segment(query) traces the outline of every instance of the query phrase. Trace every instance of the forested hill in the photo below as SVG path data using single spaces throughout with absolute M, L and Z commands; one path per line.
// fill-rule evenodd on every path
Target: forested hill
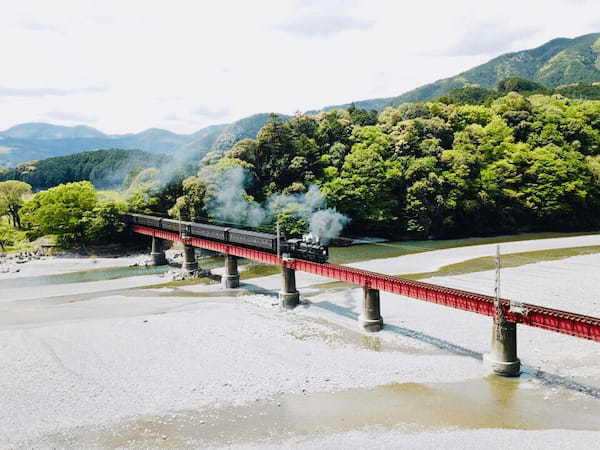
M 105 188 L 120 187 L 124 179 L 132 172 L 151 167 L 158 168 L 168 163 L 166 155 L 153 154 L 138 150 L 109 149 L 84 152 L 71 155 L 51 158 L 22 164 L 13 169 L 0 169 L 0 181 L 14 179 L 24 181 L 31 185 L 34 190 L 41 190 L 65 183 L 81 181 L 90 181 L 98 188 Z
M 558 95 L 526 95 L 510 92 L 477 105 L 442 101 L 407 104 L 378 113 L 355 108 L 292 118 L 286 122 L 274 118 L 260 130 L 256 139 L 240 141 L 218 159 L 214 159 L 195 176 L 183 181 L 182 196 L 174 204 L 184 217 L 207 217 L 214 211 L 215 174 L 235 169 L 247 174 L 249 198 L 270 204 L 274 194 L 306 193 L 316 183 L 327 199 L 328 205 L 351 218 L 349 233 L 403 237 L 439 238 L 538 230 L 573 230 L 598 229 L 600 222 L 600 101 L 571 99 Z M 501 85 L 538 88 L 525 80 L 510 79 Z M 236 222 L 241 224 L 253 209 L 249 207 L 236 210 Z M 283 210 L 280 219 L 285 220 L 297 212 Z
M 88 126 L 66 127 L 40 123 L 22 124 L 0 132 L 0 166 L 9 167 L 22 162 L 70 154 L 83 151 L 112 148 L 139 149 L 150 152 L 171 154 L 180 151 L 191 159 L 200 160 L 207 152 L 226 149 L 245 138 L 255 138 L 258 131 L 269 120 L 269 114 L 262 113 L 250 116 L 229 124 L 212 125 L 189 135 L 176 134 L 166 130 L 150 129 L 136 134 L 108 135 Z M 518 77 L 530 79 L 551 88 L 579 83 L 589 85 L 600 80 L 600 32 L 571 39 L 561 38 L 553 40 L 537 48 L 503 55 L 458 75 L 429 84 L 395 97 L 373 99 L 355 102 L 357 108 L 381 110 L 388 106 L 397 106 L 404 103 L 437 99 L 455 89 L 473 85 L 492 89 L 502 80 L 508 77 Z M 583 90 L 578 86 L 569 91 L 559 92 L 564 95 L 577 97 Z M 326 107 L 322 110 L 347 109 L 350 104 Z
M 428 84 L 395 97 L 372 99 L 354 102 L 358 108 L 382 110 L 387 106 L 397 106 L 403 103 L 432 100 L 442 96 L 454 89 L 470 85 L 475 85 L 492 88 L 505 78 L 514 77 L 526 78 L 550 87 L 555 87 L 582 82 L 590 83 L 600 81 L 600 32 L 571 39 L 563 38 L 554 39 L 537 48 L 502 55 L 488 62 L 457 75 Z M 325 107 L 324 110 L 345 109 L 349 104 Z
M 173 154 L 179 152 L 185 153 L 187 158 L 199 160 L 210 151 L 228 148 L 240 140 L 246 138 L 254 138 L 259 129 L 268 121 L 269 113 L 253 115 L 231 123 L 209 126 L 189 135 L 176 134 L 166 130 L 156 129 L 149 129 L 139 133 L 118 135 L 107 135 L 96 129 L 84 126 L 67 127 L 43 123 L 29 123 L 17 125 L 0 133 L 0 167 L 11 167 L 23 162 L 93 150 L 117 148 L 124 149 L 138 149 L 153 153 Z

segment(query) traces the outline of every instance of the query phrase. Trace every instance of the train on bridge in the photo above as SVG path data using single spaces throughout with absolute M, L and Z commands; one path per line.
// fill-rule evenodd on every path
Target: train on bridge
M 140 225 L 177 233 L 184 236 L 203 238 L 264 251 L 275 254 L 279 253 L 284 256 L 320 263 L 327 262 L 329 255 L 328 246 L 302 239 L 279 239 L 273 234 L 207 224 L 183 221 L 140 214 L 129 213 L 123 215 L 124 221 L 130 225 Z
M 314 243 L 300 240 L 278 240 L 276 235 L 205 224 L 200 224 L 138 214 L 126 214 L 123 218 L 133 232 L 152 237 L 153 253 L 158 239 L 183 242 L 184 246 L 184 265 L 197 267 L 194 251 L 195 246 L 225 254 L 224 286 L 228 288 L 239 287 L 239 275 L 236 258 L 240 257 L 282 266 L 283 287 L 279 294 L 281 307 L 292 309 L 299 304 L 300 296 L 295 284 L 295 271 L 298 270 L 364 287 L 362 312 L 359 318 L 360 325 L 367 331 L 379 331 L 384 326 L 380 311 L 380 290 L 462 310 L 493 317 L 492 346 L 491 352 L 485 356 L 495 374 L 506 376 L 518 376 L 520 372 L 520 362 L 517 356 L 517 323 L 600 342 L 600 318 L 563 311 L 526 303 L 514 303 L 508 300 L 378 273 L 347 266 L 327 263 L 328 251 L 327 247 Z M 281 247 L 281 255 L 278 254 L 278 243 Z

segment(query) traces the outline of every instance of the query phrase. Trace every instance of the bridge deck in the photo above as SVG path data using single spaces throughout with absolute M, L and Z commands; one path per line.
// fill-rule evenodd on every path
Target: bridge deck
M 283 260 L 274 254 L 194 237 L 183 239 L 179 234 L 137 225 L 132 225 L 132 230 L 137 233 L 173 241 L 181 241 L 188 245 L 246 258 L 270 264 L 283 266 L 333 279 L 442 305 L 453 308 L 489 316 L 494 316 L 494 298 L 489 296 L 373 272 L 335 264 L 323 264 L 297 259 Z M 519 304 L 521 312 L 509 310 L 510 301 L 502 298 L 501 305 L 509 321 L 594 341 L 600 342 L 600 318 L 582 315 L 525 303 Z

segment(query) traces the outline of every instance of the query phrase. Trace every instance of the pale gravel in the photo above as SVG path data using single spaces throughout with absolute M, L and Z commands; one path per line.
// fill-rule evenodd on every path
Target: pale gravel
M 418 351 L 407 352 L 389 351 L 377 352 L 326 338 L 344 329 L 362 333 L 357 326 L 361 289 L 350 289 L 339 292 L 324 292 L 310 297 L 305 306 L 288 313 L 273 305 L 277 299 L 264 295 L 188 298 L 102 295 L 102 290 L 112 291 L 117 281 L 128 287 L 154 283 L 156 275 L 144 280 L 117 280 L 84 283 L 99 296 L 70 303 L 35 299 L 58 293 L 45 288 L 33 295 L 25 290 L 12 292 L 11 312 L 0 316 L 0 447 L 51 445 L 43 436 L 116 424 L 141 415 L 158 415 L 186 409 L 197 410 L 247 402 L 281 393 L 318 392 L 405 382 L 457 382 L 482 377 L 486 371 L 479 358 L 489 348 L 490 318 L 388 294 L 382 293 L 382 311 L 387 328 L 376 336 L 383 341 Z M 283 444 L 283 448 L 323 448 L 402 447 L 402 442 L 413 448 L 470 448 L 471 442 L 492 448 L 509 445 L 534 448 L 542 442 L 545 448 L 585 448 L 600 438 L 599 432 L 485 430 L 409 433 L 387 430 L 377 430 L 378 441 L 371 441 L 376 430 L 367 429 L 331 436 L 298 439 Z M 519 353 L 528 371 L 535 372 L 537 368 L 600 389 L 600 357 L 597 344 L 525 327 L 519 327 Z M 539 286 L 527 281 L 555 269 L 537 265 L 524 266 L 504 276 L 534 294 L 525 301 L 540 301 L 549 306 L 560 305 L 566 296 L 577 297 L 582 308 L 597 299 L 597 284 L 586 284 L 581 280 L 596 279 L 599 254 L 555 262 L 561 264 L 575 260 L 578 278 L 565 284 L 561 276 L 546 276 Z M 494 245 L 460 248 L 361 263 L 361 267 L 386 273 L 423 272 L 475 257 L 494 254 Z M 504 253 L 600 244 L 598 235 L 503 244 Z M 432 280 L 443 284 L 462 283 L 461 288 L 489 291 L 489 273 Z M 250 280 L 248 284 L 277 291 L 281 282 L 279 276 Z M 298 287 L 312 285 L 320 278 L 298 273 Z M 181 290 L 210 292 L 218 286 L 187 286 Z M 21 312 L 17 310 L 18 299 L 24 299 Z M 444 352 L 435 354 L 428 350 L 442 348 Z M 0 302 L 0 311 L 8 304 Z
M 16 264 L 10 263 L 8 265 L 14 268 L 18 268 L 20 272 L 12 272 L 0 273 L 0 280 L 36 276 L 52 275 L 73 272 L 116 267 L 126 267 L 132 264 L 141 263 L 145 260 L 149 259 L 148 255 L 136 255 L 116 258 L 109 258 L 101 257 L 93 258 L 81 256 L 79 257 L 65 257 L 61 256 L 51 257 L 44 257 L 38 260 L 33 260 L 23 264 Z
M 363 449 L 411 449 L 434 450 L 445 449 L 478 450 L 482 449 L 491 450 L 503 450 L 512 448 L 522 450 L 534 449 L 555 450 L 573 450 L 596 449 L 600 433 L 589 431 L 555 430 L 532 431 L 516 430 L 488 429 L 461 431 L 451 429 L 419 433 L 407 433 L 400 431 L 375 428 L 369 428 L 360 430 L 320 437 L 307 437 L 292 439 L 276 443 L 263 442 L 251 444 L 226 446 L 232 450 L 269 449 L 295 449 L 302 450 L 306 449 L 333 450 L 352 448 Z

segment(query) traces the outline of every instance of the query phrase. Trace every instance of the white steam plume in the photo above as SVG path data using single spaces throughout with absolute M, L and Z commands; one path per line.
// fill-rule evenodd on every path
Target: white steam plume
M 249 177 L 243 169 L 239 167 L 223 171 L 212 172 L 209 176 L 214 184 L 214 192 L 209 197 L 207 208 L 210 215 L 222 221 L 227 223 L 247 225 L 253 227 L 257 227 L 266 221 L 267 217 L 267 212 L 260 204 L 249 201 L 245 189 L 249 183 Z
M 327 206 L 325 197 L 316 185 L 311 185 L 306 193 L 298 193 L 289 195 L 279 194 L 274 194 L 262 205 L 249 200 L 246 191 L 251 181 L 250 175 L 240 166 L 222 171 L 214 171 L 202 174 L 211 185 L 207 203 L 207 211 L 213 217 L 223 222 L 256 227 L 273 221 L 279 212 L 287 208 L 295 215 L 308 221 L 310 232 L 319 238 L 322 243 L 326 244 L 332 239 L 338 236 L 351 219 Z

